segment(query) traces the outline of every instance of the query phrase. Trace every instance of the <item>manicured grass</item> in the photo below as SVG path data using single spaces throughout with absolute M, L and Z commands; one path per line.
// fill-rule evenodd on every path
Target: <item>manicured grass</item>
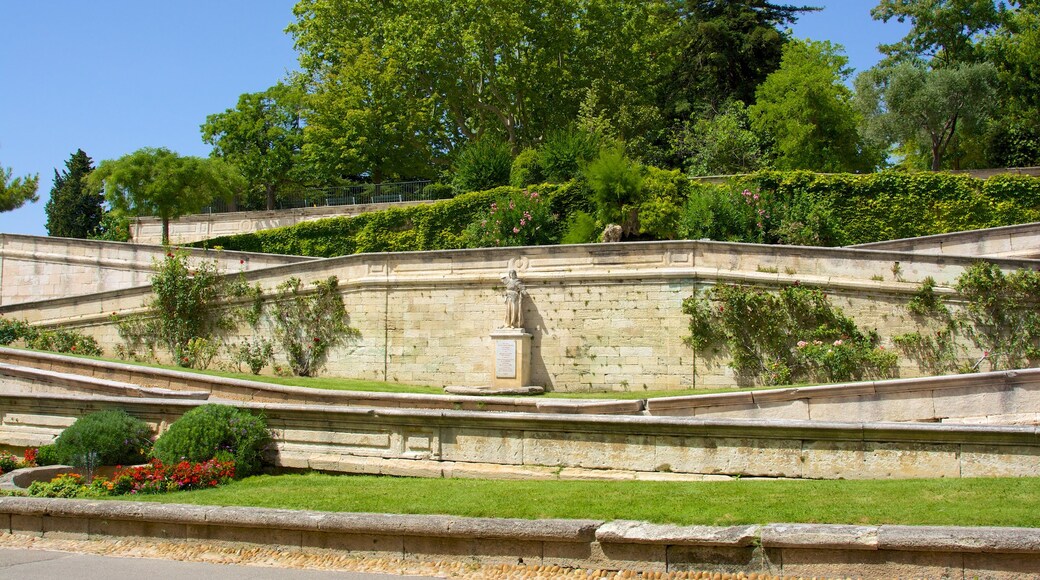
M 220 488 L 135 498 L 145 501 L 232 506 L 247 506 L 326 511 L 413 514 L 446 514 L 460 516 L 510 518 L 626 519 L 686 525 L 722 525 L 777 522 L 1040 527 L 1040 478 L 950 479 L 866 481 L 830 481 L 740 480 L 721 482 L 599 482 L 577 481 L 502 481 L 459 479 L 420 479 L 309 473 L 251 477 Z

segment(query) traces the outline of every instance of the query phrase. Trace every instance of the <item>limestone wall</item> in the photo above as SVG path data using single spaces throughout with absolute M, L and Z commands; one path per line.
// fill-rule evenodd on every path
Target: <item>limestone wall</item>
M 170 222 L 170 243 L 183 244 L 223 236 L 233 235 L 295 225 L 299 223 L 332 217 L 351 216 L 398 207 L 433 203 L 433 201 L 416 201 L 412 202 L 380 203 L 331 206 L 322 206 L 281 210 L 237 212 L 188 215 Z M 161 220 L 153 217 L 138 217 L 131 221 L 131 238 L 135 243 L 152 244 L 161 244 Z
M 1035 259 L 1040 257 L 1040 223 L 1032 223 L 994 228 L 864 244 L 852 247 L 862 249 L 868 249 L 946 255 Z
M 332 352 L 326 374 L 420 384 L 481 386 L 490 383 L 493 345 L 488 333 L 501 325 L 504 312 L 500 277 L 510 268 L 516 268 L 530 293 L 524 304 L 527 331 L 533 335 L 532 382 L 560 391 L 651 390 L 734 385 L 731 370 L 723 363 L 707 361 L 683 344 L 689 318 L 681 312 L 681 301 L 700 287 L 722 282 L 779 286 L 795 283 L 824 288 L 835 302 L 867 329 L 877 329 L 884 338 L 919 329 L 903 307 L 925 277 L 935 278 L 941 294 L 976 259 L 848 249 L 828 249 L 703 242 L 655 242 L 358 255 L 276 267 L 245 273 L 246 279 L 270 290 L 292 275 L 308 282 L 337 275 L 352 325 L 360 330 L 360 340 Z M 139 310 L 150 290 L 145 287 L 71 298 L 0 307 L 0 313 L 47 325 L 72 324 L 98 337 L 111 352 L 118 339 L 109 315 Z M 1034 261 L 996 260 L 1005 269 L 1037 267 Z M 905 360 L 901 376 L 915 376 L 921 371 Z
M 1040 466 L 1040 446 L 1035 427 L 991 427 L 927 424 L 673 418 L 669 417 L 577 415 L 251 403 L 235 405 L 264 414 L 274 440 L 267 460 L 282 467 L 356 473 L 435 477 L 613 478 L 618 479 L 694 479 L 716 476 L 741 476 L 828 479 L 1034 476 Z M 48 443 L 78 416 L 117 407 L 152 424 L 159 432 L 201 401 L 183 400 L 0 392 L 0 444 L 15 447 L 37 446 Z
M 0 305 L 6 305 L 137 287 L 149 284 L 154 262 L 163 258 L 168 250 L 160 246 L 88 240 L 5 234 L 0 234 Z M 238 252 L 224 252 L 191 249 L 187 250 L 193 258 L 217 261 L 223 271 L 232 273 L 314 260 L 309 258 Z

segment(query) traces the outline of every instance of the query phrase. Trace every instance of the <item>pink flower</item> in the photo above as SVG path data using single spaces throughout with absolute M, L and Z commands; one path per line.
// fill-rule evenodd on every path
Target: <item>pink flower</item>
M 799 348 L 803 348 L 809 344 L 805 341 L 798 341 L 797 346 Z
M 525 219 L 521 219 L 520 222 L 520 226 L 526 225 L 526 221 Z
M 515 234 L 520 232 L 518 231 L 520 231 L 518 227 L 514 227 L 513 229 L 513 233 Z
M 840 339 L 835 341 L 834 340 L 833 346 L 841 346 L 843 345 L 843 341 Z
M 757 201 L 758 200 L 760 199 L 759 193 L 758 195 L 757 193 L 753 195 L 753 199 Z

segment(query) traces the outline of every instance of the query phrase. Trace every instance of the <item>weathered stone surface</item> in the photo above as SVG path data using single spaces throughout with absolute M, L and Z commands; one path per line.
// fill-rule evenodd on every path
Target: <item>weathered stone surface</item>
M 637 521 L 623 520 L 616 520 L 601 525 L 596 531 L 596 540 L 602 544 L 617 543 L 722 546 L 749 546 L 755 543 L 761 530 L 761 526 L 753 525 L 724 527 L 706 526 L 682 526 L 655 524 Z
M 887 525 L 879 527 L 878 544 L 880 549 L 915 551 L 956 552 L 1011 553 L 1040 553 L 1040 530 L 1031 528 L 1004 528 L 988 527 L 964 528 L 929 526 L 901 526 Z
M 769 524 L 761 528 L 761 545 L 766 548 L 802 548 L 854 550 L 878 550 L 878 526 L 831 525 L 811 524 Z

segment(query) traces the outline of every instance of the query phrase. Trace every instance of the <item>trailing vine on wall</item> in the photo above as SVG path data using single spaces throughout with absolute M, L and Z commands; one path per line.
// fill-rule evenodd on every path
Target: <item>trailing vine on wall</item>
M 880 339 L 876 332 L 862 330 L 840 309 L 832 305 L 821 290 L 802 287 L 796 283 L 774 292 L 752 287 L 720 284 L 698 293 L 683 302 L 683 312 L 690 316 L 690 333 L 685 342 L 696 350 L 728 354 L 739 384 L 788 384 L 794 382 L 834 382 L 892 376 L 898 357 L 879 345 Z

